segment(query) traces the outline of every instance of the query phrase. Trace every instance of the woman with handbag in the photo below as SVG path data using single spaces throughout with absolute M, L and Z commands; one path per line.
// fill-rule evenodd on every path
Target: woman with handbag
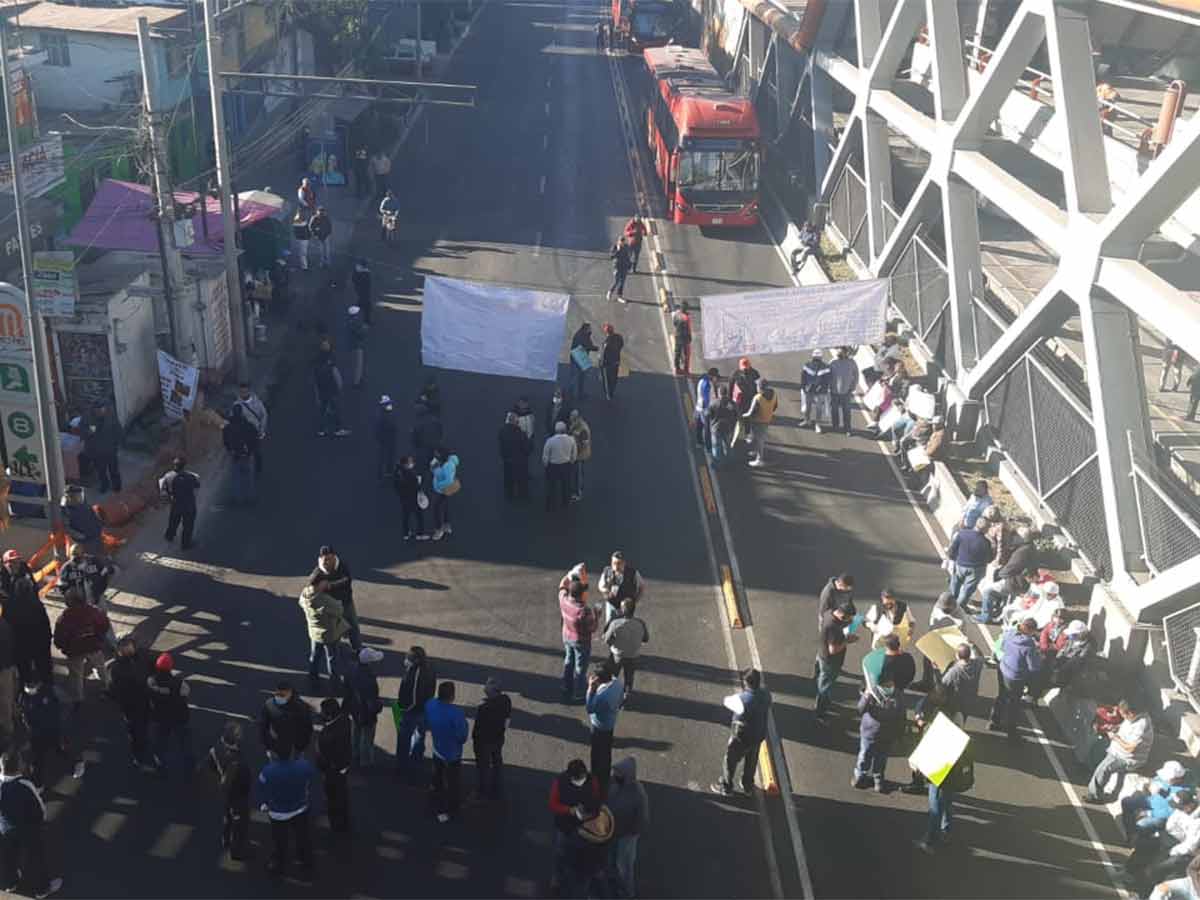
M 458 476 L 459 458 L 444 447 L 439 447 L 436 451 L 431 465 L 433 494 L 432 501 L 435 529 L 431 540 L 438 541 L 452 533 L 449 512 L 449 498 L 458 492 L 461 486 Z

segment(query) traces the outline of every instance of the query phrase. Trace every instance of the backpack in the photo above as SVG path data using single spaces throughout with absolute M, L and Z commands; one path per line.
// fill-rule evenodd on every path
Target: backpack
M 954 794 L 964 793 L 971 790 L 975 783 L 973 754 L 968 746 L 963 751 L 959 758 L 947 774 L 941 785 L 943 790 Z

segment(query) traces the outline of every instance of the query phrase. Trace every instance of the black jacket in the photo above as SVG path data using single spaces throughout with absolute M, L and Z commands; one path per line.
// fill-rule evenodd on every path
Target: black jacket
M 282 705 L 276 703 L 273 697 L 268 699 L 260 712 L 259 721 L 260 739 L 265 749 L 273 752 L 280 756 L 289 756 L 294 752 L 303 752 L 307 747 L 312 737 L 312 711 L 306 702 L 293 695 L 292 699 L 287 703 Z
M 19 835 L 26 834 L 40 827 L 45 822 L 45 808 L 40 796 L 31 781 L 23 777 L 0 779 L 0 835 Z
M 414 450 L 433 452 L 443 441 L 444 431 L 440 418 L 431 412 L 427 412 L 419 415 L 412 429 L 411 436 Z
M 148 679 L 147 685 L 149 693 L 151 721 L 161 726 L 175 727 L 187 724 L 190 718 L 188 699 L 190 692 L 189 686 L 182 678 L 174 673 L 156 673 Z
M 624 339 L 619 333 L 614 333 L 605 337 L 602 343 L 601 356 L 601 365 L 605 367 L 614 367 L 619 366 L 624 344 Z
M 555 424 L 560 421 L 565 423 L 569 423 L 569 415 L 571 407 L 571 402 L 569 397 L 564 393 L 563 401 L 556 409 L 553 402 L 553 397 L 548 401 L 544 418 L 545 429 L 548 435 L 553 435 L 555 432 Z
M 614 244 L 610 252 L 610 258 L 612 262 L 614 270 L 628 272 L 632 267 L 632 251 L 628 244 L 622 244 L 618 243 Z
M 377 418 L 375 429 L 375 435 L 376 441 L 380 448 L 386 451 L 394 451 L 397 439 L 397 425 L 394 413 L 382 410 Z
M 318 565 L 311 571 L 309 583 L 314 586 L 318 581 L 325 580 L 329 585 L 328 593 L 340 602 L 345 607 L 353 604 L 353 581 L 351 572 L 348 566 L 339 556 L 337 566 L 332 572 L 326 573 Z
M 93 420 L 85 420 L 85 425 L 83 429 L 83 436 L 85 451 L 90 457 L 106 457 L 115 455 L 119 447 L 121 436 L 120 428 L 113 415 L 109 414 L 101 418 Z
M 240 749 L 229 748 L 219 743 L 209 750 L 208 760 L 216 775 L 221 796 L 226 809 L 239 812 L 244 815 L 248 814 L 253 786 L 253 775 Z
M 997 579 L 1006 579 L 1015 576 L 1024 576 L 1029 571 L 1037 568 L 1038 562 L 1038 553 L 1034 544 L 1030 540 L 1016 546 L 1005 564 L 997 569 L 993 576 Z
M 240 417 L 235 417 L 226 424 L 222 431 L 222 437 L 225 448 L 235 459 L 245 458 L 253 454 L 258 444 L 257 430 L 249 423 Z
M 853 588 L 843 591 L 837 588 L 835 578 L 830 578 L 820 594 L 818 610 L 818 622 L 826 612 L 830 612 L 845 603 L 853 604 Z
M 573 336 L 571 344 L 572 351 L 577 347 L 581 347 L 590 352 L 594 352 L 599 349 L 594 343 L 590 329 L 582 325 Z
M 317 766 L 326 775 L 342 773 L 351 766 L 351 724 L 350 717 L 344 713 L 340 713 L 337 717 L 324 725 L 317 739 Z
M 516 424 L 506 423 L 500 427 L 498 437 L 500 458 L 506 462 L 519 462 L 527 459 L 532 449 L 532 442 Z
M 364 306 L 369 305 L 371 298 L 371 273 L 368 271 L 364 271 L 356 269 L 353 273 L 351 279 L 354 290 L 360 306 Z
M 28 658 L 36 656 L 43 651 L 47 652 L 51 636 L 51 626 L 46 610 L 31 579 L 20 578 L 13 581 L 3 605 L 2 617 L 13 627 L 17 658 Z
M 395 489 L 400 498 L 402 505 L 408 507 L 415 507 L 417 503 L 417 495 L 420 488 L 421 478 L 414 469 L 408 469 L 401 466 L 396 469 L 394 480 Z
M 312 217 L 309 222 L 309 228 L 313 238 L 319 240 L 323 240 L 331 235 L 333 227 L 330 217 L 326 214 L 317 214 Z
M 182 472 L 171 471 L 164 475 L 162 482 L 163 489 L 174 507 L 180 510 L 190 510 L 196 508 L 196 492 L 199 487 L 199 477 L 194 473 L 186 470 Z
M 426 658 L 421 664 L 412 666 L 406 670 L 401 682 L 397 697 L 400 709 L 407 713 L 414 710 L 420 712 L 424 710 L 425 703 L 434 695 L 436 684 L 436 675 L 433 664 Z
M 0 671 L 8 669 L 15 665 L 16 660 L 15 631 L 9 623 L 0 618 Z
M 503 745 L 508 721 L 512 713 L 512 703 L 510 697 L 502 692 L 492 696 L 487 696 L 478 706 L 474 717 L 473 742 Z
M 113 697 L 124 714 L 129 717 L 143 717 L 148 714 L 149 702 L 149 694 L 148 683 L 154 671 L 154 657 L 147 649 L 138 649 L 129 657 L 118 655 L 108 664 Z

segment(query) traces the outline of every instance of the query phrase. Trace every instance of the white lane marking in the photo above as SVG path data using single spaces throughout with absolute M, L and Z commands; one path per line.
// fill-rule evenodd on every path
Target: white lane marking
M 540 230 L 536 232 L 533 252 L 533 256 L 536 257 L 540 256 L 543 239 L 543 232 Z
M 548 133 L 543 135 L 543 149 L 544 151 L 548 150 L 550 137 Z
M 697 467 L 691 465 L 691 433 L 682 406 L 677 404 L 677 420 L 680 424 L 697 507 L 704 531 L 713 581 L 717 623 L 723 637 L 729 666 L 733 670 L 739 668 L 730 630 L 725 621 L 724 598 L 714 540 L 703 499 Z M 768 750 L 773 756 L 803 895 L 806 899 L 815 897 L 792 798 L 792 788 L 773 713 L 768 714 Z M 610 69 L 627 149 L 626 155 L 640 213 L 650 219 L 647 197 L 641 178 L 642 170 L 640 152 L 629 113 L 624 75 L 615 59 L 610 57 Z M 784 897 L 784 891 L 764 796 L 760 792 L 755 796 L 769 876 L 775 896 Z M 733 553 L 727 521 L 719 505 L 724 542 L 728 552 L 735 584 L 741 583 L 737 560 Z M 763 671 L 751 628 L 746 628 L 753 665 Z M 658 317 L 666 351 L 669 357 L 671 343 L 665 315 Z M 670 279 L 666 272 L 650 272 L 652 281 L 670 291 Z M 655 253 L 663 253 L 657 228 L 650 236 Z M 718 489 L 709 460 L 705 457 L 715 493 Z
M 544 105 L 545 116 L 550 116 L 550 102 L 546 101 Z
M 541 175 L 539 183 L 539 194 L 544 195 L 546 190 L 547 178 L 545 175 Z

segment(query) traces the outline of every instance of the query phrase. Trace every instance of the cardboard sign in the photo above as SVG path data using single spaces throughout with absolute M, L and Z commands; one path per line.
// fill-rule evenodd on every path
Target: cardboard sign
M 958 646 L 963 643 L 968 643 L 968 639 L 957 626 L 946 626 L 938 629 L 931 630 L 916 641 L 915 646 L 940 671 L 944 672 L 953 664 Z
M 928 727 L 908 761 L 911 767 L 922 774 L 933 784 L 940 786 L 969 743 L 970 737 L 946 716 L 941 711 Z

